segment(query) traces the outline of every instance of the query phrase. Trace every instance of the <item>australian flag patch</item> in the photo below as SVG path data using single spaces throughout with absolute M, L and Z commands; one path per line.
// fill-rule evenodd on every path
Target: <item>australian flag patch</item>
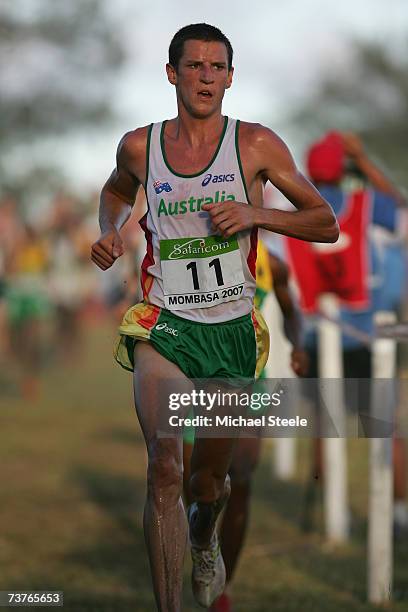
M 163 182 L 159 180 L 158 180 L 153 183 L 153 184 L 156 194 L 159 194 L 164 191 L 169 192 L 173 190 L 168 182 Z

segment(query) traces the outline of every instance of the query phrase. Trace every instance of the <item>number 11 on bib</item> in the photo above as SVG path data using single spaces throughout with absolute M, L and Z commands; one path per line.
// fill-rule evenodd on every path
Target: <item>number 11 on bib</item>
M 217 236 L 174 239 L 160 241 L 160 254 L 164 293 L 165 307 L 170 310 L 206 307 L 238 299 L 242 295 L 244 288 L 244 276 L 238 242 L 236 237 L 224 238 Z

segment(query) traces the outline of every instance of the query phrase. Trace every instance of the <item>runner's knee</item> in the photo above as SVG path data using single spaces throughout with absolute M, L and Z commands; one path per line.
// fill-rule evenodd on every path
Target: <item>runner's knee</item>
M 219 473 L 216 469 L 209 467 L 202 467 L 193 473 L 190 479 L 190 488 L 193 496 L 197 501 L 212 502 L 218 499 L 224 493 L 225 473 Z
M 157 502 L 167 504 L 173 500 L 177 502 L 182 493 L 183 479 L 183 470 L 182 463 L 173 448 L 169 447 L 165 442 L 158 441 L 149 449 L 148 458 L 147 483 L 149 494 L 153 496 Z

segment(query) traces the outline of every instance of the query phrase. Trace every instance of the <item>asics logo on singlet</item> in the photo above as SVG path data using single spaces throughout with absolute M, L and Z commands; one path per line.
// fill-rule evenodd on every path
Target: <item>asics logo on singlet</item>
M 210 182 L 214 183 L 231 182 L 235 180 L 235 173 L 217 175 L 213 175 L 209 172 L 204 178 L 202 182 L 202 186 L 207 186 Z
M 174 336 L 178 336 L 178 330 L 175 329 L 168 326 L 166 322 L 164 322 L 157 325 L 156 325 L 155 329 L 158 331 L 163 331 Z
M 168 182 L 163 182 L 159 180 L 158 180 L 153 183 L 153 184 L 156 194 L 159 194 L 163 192 L 163 191 L 168 192 L 172 191 L 172 188 Z

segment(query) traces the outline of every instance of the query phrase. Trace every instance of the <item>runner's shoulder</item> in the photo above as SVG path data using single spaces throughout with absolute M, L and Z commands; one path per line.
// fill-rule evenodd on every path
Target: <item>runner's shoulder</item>
M 146 151 L 149 126 L 144 126 L 128 132 L 124 134 L 119 143 L 117 150 L 117 167 L 137 177 L 140 182 L 144 180 L 146 164 Z
M 118 146 L 118 155 L 124 160 L 134 160 L 145 159 L 146 155 L 146 150 L 149 127 L 151 127 L 148 125 L 126 132 L 121 139 Z
M 273 148 L 278 150 L 279 149 L 286 148 L 284 141 L 280 138 L 278 134 L 271 129 L 259 123 L 254 123 L 242 121 L 240 123 L 240 142 L 252 149 L 260 150 Z
M 268 179 L 271 168 L 275 169 L 282 168 L 291 168 L 293 164 L 292 158 L 288 148 L 284 141 L 274 131 L 267 127 L 258 123 L 242 122 L 242 134 L 240 130 L 239 142 L 243 157 L 250 160 L 258 172 L 264 173 L 268 173 Z

